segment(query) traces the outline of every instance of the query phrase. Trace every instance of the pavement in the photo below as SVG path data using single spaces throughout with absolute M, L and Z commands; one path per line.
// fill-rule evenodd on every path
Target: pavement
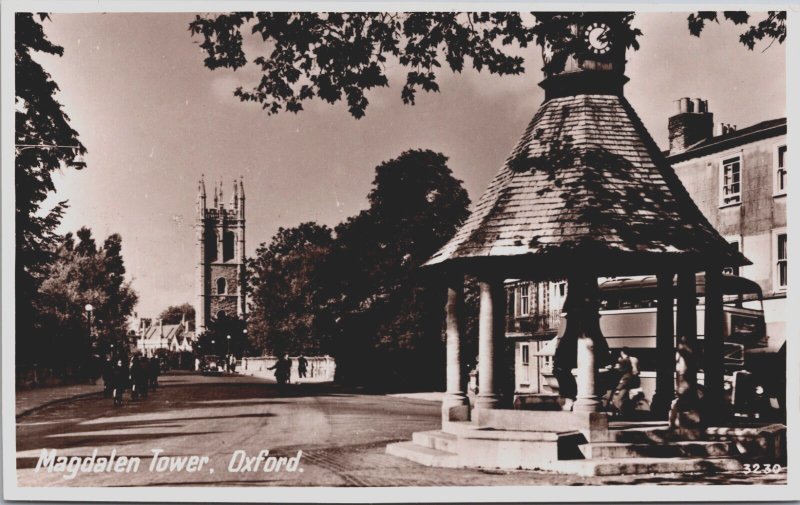
M 683 475 L 676 474 L 587 478 L 545 472 L 431 468 L 385 454 L 386 444 L 411 438 L 412 432 L 436 429 L 440 427 L 440 404 L 415 398 L 351 393 L 333 384 L 301 384 L 283 388 L 258 378 L 238 376 L 206 377 L 194 374 L 161 376 L 164 386 L 144 400 L 113 407 L 110 400 L 94 393 L 69 401 L 44 404 L 17 419 L 17 477 L 19 486 L 400 486 L 587 485 L 655 483 L 680 484 L 784 484 L 786 474 L 756 476 L 724 473 Z M 130 458 L 121 472 L 109 471 L 110 466 L 87 466 L 103 470 L 75 473 L 54 467 L 36 469 L 43 453 L 71 457 L 108 457 L 113 454 Z M 191 456 L 206 458 L 200 468 L 174 467 Z M 281 470 L 273 469 L 280 459 L 271 459 L 272 471 L 262 470 L 271 457 L 284 458 Z M 261 451 L 269 451 L 259 463 L 263 468 L 252 469 Z M 159 472 L 161 461 L 168 466 Z
M 86 384 L 63 386 L 35 388 L 16 392 L 15 403 L 17 418 L 37 409 L 54 403 L 71 400 L 95 394 L 101 394 L 103 390 L 102 382 L 98 381 L 98 385 Z

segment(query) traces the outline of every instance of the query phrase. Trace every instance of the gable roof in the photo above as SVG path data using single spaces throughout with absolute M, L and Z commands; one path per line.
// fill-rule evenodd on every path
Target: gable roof
M 675 163 L 691 158 L 724 150 L 744 144 L 787 133 L 787 121 L 785 117 L 760 122 L 743 129 L 733 131 L 724 135 L 714 136 L 701 141 L 680 152 L 670 155 L 669 151 L 664 152 L 670 162 Z
M 595 261 L 597 273 L 631 272 L 652 272 L 669 258 L 685 266 L 688 260 L 695 269 L 710 262 L 733 266 L 750 263 L 739 253 L 734 251 L 700 212 L 624 96 L 582 94 L 548 100 L 541 106 L 508 159 L 481 197 L 472 213 L 451 239 L 425 263 L 429 266 L 451 261 L 463 262 L 496 258 L 541 258 L 547 264 L 552 276 L 563 275 L 578 262 Z
M 160 326 L 157 324 L 153 324 L 148 327 L 145 330 L 142 337 L 144 341 L 160 341 L 163 335 L 165 341 L 171 338 L 177 338 L 183 331 L 183 324 L 173 324 Z

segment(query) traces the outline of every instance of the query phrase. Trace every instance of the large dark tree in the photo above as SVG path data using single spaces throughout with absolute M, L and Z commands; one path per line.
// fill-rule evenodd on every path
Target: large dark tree
M 205 332 L 199 336 L 194 348 L 199 355 L 209 355 L 224 356 L 231 354 L 237 356 L 242 356 L 249 352 L 251 348 L 245 334 L 246 324 L 244 320 L 236 317 L 211 318 Z
M 50 364 L 57 368 L 82 364 L 91 353 L 100 355 L 109 350 L 111 345 L 126 347 L 127 342 L 127 320 L 132 313 L 138 297 L 124 277 L 125 270 L 121 252 L 121 237 L 115 234 L 108 237 L 101 248 L 97 247 L 89 229 L 83 228 L 77 232 L 78 243 L 69 232 L 58 245 L 46 279 L 41 284 L 33 307 L 38 317 L 37 323 L 45 337 L 37 353 L 39 363 Z M 85 309 L 86 304 L 92 304 L 91 321 Z
M 55 190 L 51 175 L 56 169 L 71 168 L 79 169 L 84 166 L 79 157 L 86 151 L 69 123 L 69 118 L 56 98 L 58 87 L 45 70 L 32 56 L 37 52 L 61 56 L 64 49 L 48 41 L 40 22 L 48 18 L 45 14 L 17 13 L 15 17 L 15 134 L 16 270 L 16 335 L 18 363 L 34 360 L 36 352 L 44 338 L 37 323 L 38 316 L 34 311 L 36 294 L 57 249 L 58 237 L 55 232 L 66 207 L 66 202 L 61 202 L 51 209 L 42 208 L 43 201 Z
M 461 72 L 466 65 L 500 75 L 515 75 L 525 71 L 525 59 L 509 50 L 511 46 L 526 47 L 532 42 L 560 50 L 578 42 L 568 27 L 587 14 L 582 12 L 538 13 L 525 14 L 516 12 L 478 13 L 439 12 L 371 13 L 258 12 L 218 14 L 196 17 L 189 27 L 192 34 L 202 39 L 200 46 L 206 53 L 205 65 L 209 68 L 241 68 L 250 61 L 244 51 L 244 35 L 247 31 L 263 40 L 262 54 L 251 60 L 263 72 L 260 80 L 250 89 L 238 88 L 235 93 L 241 100 L 259 103 L 270 115 L 283 110 L 295 112 L 302 110 L 304 101 L 317 97 L 330 103 L 346 100 L 350 112 L 356 119 L 364 115 L 368 102 L 365 92 L 373 88 L 388 86 L 387 66 L 398 63 L 408 70 L 401 95 L 404 102 L 413 104 L 417 90 L 438 91 L 437 75 L 445 65 L 455 72 Z M 765 18 L 753 23 L 748 12 L 725 11 L 722 19 L 747 27 L 740 37 L 741 43 L 751 49 L 762 39 L 784 41 L 786 36 L 785 11 L 769 11 Z M 633 13 L 620 14 L 621 25 L 613 32 L 619 43 L 636 49 L 640 31 L 631 27 Z M 707 22 L 719 20 L 716 12 L 696 12 L 688 17 L 689 32 L 698 36 Z M 547 65 L 563 65 L 563 60 L 556 58 Z
M 331 229 L 308 222 L 289 229 L 281 228 L 268 245 L 262 243 L 254 257 L 249 263 L 249 276 L 252 293 L 252 300 L 248 331 L 251 342 L 260 351 L 273 354 L 290 353 L 322 354 L 329 353 L 333 330 L 332 314 L 328 302 L 320 296 L 325 281 L 322 277 L 333 242 Z
M 412 150 L 378 166 L 369 199 L 369 208 L 336 227 L 336 244 L 328 267 L 337 281 L 329 284 L 333 289 L 328 298 L 340 297 L 336 304 L 341 331 L 337 349 L 337 373 L 349 374 L 348 379 L 355 381 L 369 380 L 377 384 L 384 380 L 399 386 L 429 385 L 440 379 L 433 364 L 442 361 L 443 288 L 427 276 L 419 275 L 419 267 L 449 239 L 468 214 L 469 198 L 460 181 L 454 178 L 444 155 L 426 150 Z

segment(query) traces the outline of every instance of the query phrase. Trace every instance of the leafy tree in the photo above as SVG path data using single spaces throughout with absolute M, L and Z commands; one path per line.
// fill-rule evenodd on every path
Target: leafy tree
M 249 276 L 252 293 L 252 302 L 249 323 L 249 334 L 254 347 L 264 352 L 273 354 L 290 353 L 323 354 L 329 352 L 333 325 L 329 305 L 320 296 L 323 280 L 321 276 L 333 243 L 331 229 L 308 221 L 293 228 L 280 228 L 269 245 L 261 244 L 254 258 L 249 263 Z
M 38 316 L 34 311 L 36 294 L 52 261 L 59 239 L 55 231 L 67 206 L 64 200 L 48 210 L 41 207 L 49 194 L 55 190 L 51 175 L 53 171 L 63 168 L 82 169 L 84 165 L 79 156 L 86 152 L 61 105 L 56 98 L 58 87 L 45 70 L 32 56 L 37 52 L 61 56 L 64 48 L 49 42 L 40 23 L 48 18 L 47 14 L 16 13 L 15 18 L 15 138 L 16 150 L 15 162 L 16 290 L 16 313 L 17 361 L 22 362 L 33 360 L 43 338 L 37 325 Z
M 163 324 L 179 324 L 182 320 L 189 321 L 190 327 L 191 329 L 193 327 L 195 319 L 195 311 L 194 306 L 188 303 L 185 303 L 180 305 L 170 306 L 165 309 L 159 314 L 158 318 L 162 320 Z
M 332 289 L 327 298 L 340 297 L 334 306 L 342 323 L 337 352 L 337 373 L 351 374 L 351 380 L 384 378 L 390 382 L 411 387 L 413 382 L 428 384 L 442 378 L 431 375 L 441 368 L 425 364 L 441 363 L 444 290 L 437 280 L 419 274 L 419 267 L 449 239 L 468 214 L 469 198 L 460 181 L 454 178 L 444 155 L 427 150 L 411 150 L 378 166 L 369 199 L 370 207 L 337 227 L 335 247 L 328 267 L 337 281 L 329 285 Z
M 337 13 L 293 12 L 240 12 L 199 16 L 189 25 L 190 33 L 203 39 L 199 46 L 207 55 L 204 62 L 209 69 L 226 68 L 239 69 L 249 62 L 244 50 L 244 32 L 248 30 L 262 39 L 268 56 L 259 55 L 251 61 L 263 72 L 260 80 L 248 91 L 239 86 L 234 94 L 242 100 L 259 103 L 270 115 L 284 110 L 294 112 L 302 110 L 304 101 L 317 97 L 330 103 L 346 100 L 350 113 L 357 118 L 362 117 L 369 103 L 364 91 L 388 86 L 387 63 L 397 62 L 408 70 L 401 94 L 404 103 L 413 104 L 418 90 L 438 91 L 437 74 L 445 64 L 454 72 L 461 72 L 469 60 L 474 69 L 501 75 L 516 75 L 525 71 L 525 59 L 508 51 L 510 46 L 526 47 L 532 42 L 553 50 L 558 57 L 547 63 L 554 71 L 564 64 L 565 57 L 580 41 L 568 28 L 588 13 L 580 12 L 538 12 L 529 16 L 516 12 L 477 13 L 441 12 L 380 13 L 359 12 Z M 752 50 L 756 42 L 765 38 L 782 42 L 785 38 L 785 11 L 769 11 L 765 19 L 749 26 L 739 40 Z M 638 49 L 637 37 L 642 33 L 631 26 L 634 13 L 608 14 L 618 26 L 612 33 L 626 47 Z M 689 33 L 699 35 L 706 21 L 717 21 L 717 12 L 700 12 L 688 16 Z M 722 17 L 737 24 L 748 24 L 751 18 L 746 12 L 729 12 Z
M 89 229 L 83 228 L 77 232 L 78 244 L 69 232 L 59 244 L 54 253 L 55 258 L 48 270 L 47 278 L 42 282 L 34 308 L 39 317 L 42 333 L 48 337 L 39 350 L 39 359 L 58 365 L 64 365 L 83 362 L 91 354 L 100 354 L 108 350 L 111 344 L 124 347 L 127 343 L 127 319 L 132 313 L 138 297 L 124 277 L 125 269 L 121 254 L 121 238 L 115 233 L 104 241 L 103 247 L 98 249 Z M 85 304 L 92 304 L 91 322 L 85 310 Z
M 240 356 L 251 349 L 245 335 L 246 322 L 238 317 L 230 317 L 212 318 L 209 322 L 205 332 L 200 335 L 195 346 L 195 351 L 202 355 L 212 354 L 219 356 L 225 356 L 229 353 Z M 229 341 L 228 336 L 231 337 Z
M 766 39 L 771 40 L 770 45 L 776 40 L 782 44 L 786 37 L 786 11 L 769 11 L 765 18 L 754 24 L 748 25 L 746 29 L 739 37 L 739 41 L 749 49 L 753 50 L 757 42 Z M 687 17 L 689 30 L 692 35 L 699 37 L 707 22 L 719 23 L 719 13 L 712 11 L 700 11 L 691 14 Z M 731 22 L 736 25 L 746 25 L 751 21 L 749 13 L 742 11 L 723 11 L 723 19 Z

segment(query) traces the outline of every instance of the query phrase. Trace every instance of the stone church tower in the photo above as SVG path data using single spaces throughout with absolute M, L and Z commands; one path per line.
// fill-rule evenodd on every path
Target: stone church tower
M 245 195 L 242 181 L 234 181 L 232 197 L 227 207 L 224 202 L 222 184 L 215 186 L 211 205 L 208 204 L 204 180 L 201 178 L 198 189 L 196 233 L 198 254 L 196 268 L 196 330 L 198 335 L 202 334 L 207 328 L 209 321 L 223 317 L 244 317 L 246 313 L 246 295 L 245 284 L 246 280 L 245 257 Z

